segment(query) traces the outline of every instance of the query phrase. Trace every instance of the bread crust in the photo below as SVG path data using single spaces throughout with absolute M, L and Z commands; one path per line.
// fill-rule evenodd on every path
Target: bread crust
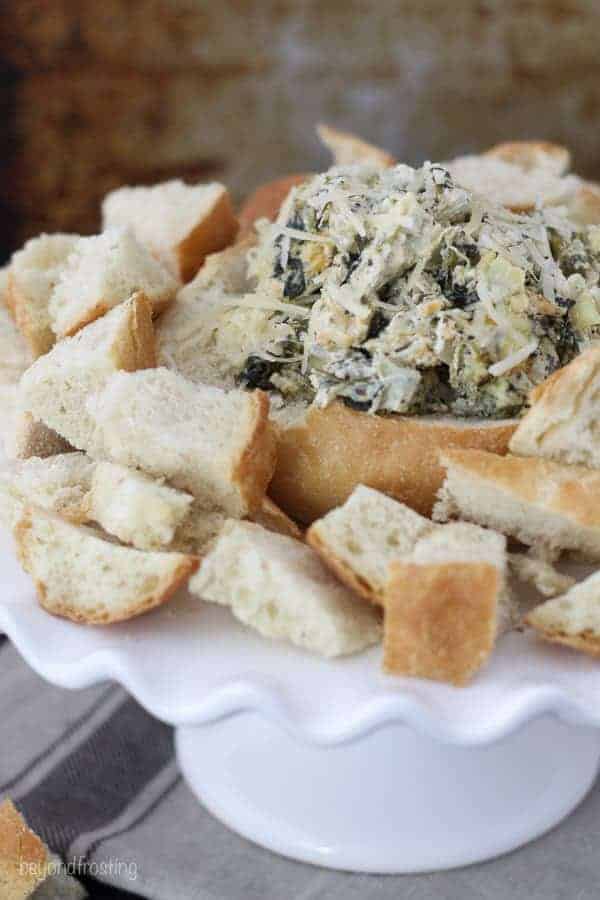
M 0 883 L 3 900 L 21 900 L 31 894 L 37 886 L 45 880 L 49 873 L 50 858 L 47 848 L 34 832 L 28 828 L 24 820 L 8 797 L 0 806 Z
M 79 623 L 94 625 L 106 625 L 134 618 L 166 602 L 184 585 L 199 566 L 199 560 L 196 556 L 180 554 L 182 560 L 169 577 L 161 577 L 155 587 L 126 608 L 112 614 L 106 610 L 82 610 L 66 600 L 53 600 L 48 595 L 47 585 L 33 574 L 29 554 L 28 538 L 33 524 L 34 515 L 44 515 L 44 513 L 26 508 L 13 531 L 18 557 L 24 569 L 32 576 L 38 595 L 40 605 L 49 613 Z
M 542 505 L 550 512 L 561 514 L 582 527 L 596 530 L 600 528 L 600 471 L 580 466 L 565 466 L 559 463 L 535 457 L 522 457 L 510 455 L 501 456 L 474 450 L 451 449 L 442 451 L 441 462 L 458 465 L 471 475 L 493 482 L 496 487 L 527 503 Z
M 560 145 L 544 141 L 512 141 L 500 143 L 491 147 L 484 155 L 502 160 L 506 162 L 517 166 L 526 172 L 539 167 L 545 168 L 558 176 L 565 174 L 569 169 L 571 162 L 571 156 L 568 149 Z
M 238 214 L 240 228 L 237 241 L 243 240 L 254 233 L 254 223 L 261 218 L 266 218 L 270 220 L 275 220 L 284 201 L 292 188 L 301 184 L 311 177 L 311 174 L 301 173 L 286 176 L 266 183 L 258 187 L 243 203 Z
M 308 524 L 345 502 L 356 486 L 362 484 L 382 491 L 425 515 L 430 515 L 436 495 L 444 480 L 444 470 L 439 461 L 438 451 L 450 447 L 484 449 L 497 454 L 505 454 L 517 423 L 512 420 L 490 421 L 427 417 L 377 416 L 352 410 L 337 402 L 323 409 L 311 407 L 302 423 L 278 430 L 277 464 L 268 494 L 294 520 Z
M 177 266 L 177 274 L 181 281 L 186 283 L 194 277 L 202 265 L 207 255 L 222 250 L 234 241 L 238 232 L 239 224 L 234 212 L 228 191 L 223 191 L 209 213 L 174 249 Z
M 252 403 L 252 408 L 247 436 L 238 458 L 233 464 L 231 472 L 231 482 L 238 486 L 240 496 L 250 517 L 260 509 L 275 468 L 277 453 L 277 441 L 275 429 L 269 418 L 269 397 L 264 391 L 254 391 L 250 396 Z
M 390 565 L 390 578 L 385 591 L 384 646 L 383 669 L 389 674 L 419 677 L 446 682 L 459 686 L 465 684 L 488 659 L 496 643 L 499 575 L 495 566 L 485 563 L 451 563 L 418 565 L 395 562 Z
M 579 635 L 570 635 L 560 630 L 542 626 L 529 616 L 524 619 L 525 623 L 531 627 L 545 640 L 552 643 L 556 643 L 587 654 L 594 657 L 600 657 L 600 637 L 584 632 Z
M 256 523 L 261 525 L 268 530 L 299 540 L 303 540 L 303 533 L 296 523 L 288 516 L 269 498 L 265 495 L 260 507 L 254 514 L 252 520 Z
M 332 154 L 334 165 L 372 164 L 385 168 L 390 167 L 396 164 L 396 159 L 386 151 L 373 145 L 350 133 L 338 130 L 325 124 L 318 124 L 317 133 L 322 142 Z
M 332 551 L 330 545 L 322 539 L 318 529 L 318 523 L 314 523 L 306 532 L 306 541 L 319 555 L 327 567 L 347 586 L 359 596 L 371 603 L 377 605 L 383 605 L 382 591 L 377 591 L 375 587 L 358 573 L 352 566 Z

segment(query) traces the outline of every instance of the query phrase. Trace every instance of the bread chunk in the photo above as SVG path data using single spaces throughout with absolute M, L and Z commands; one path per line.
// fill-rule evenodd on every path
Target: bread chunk
M 268 637 L 285 640 L 325 657 L 333 657 L 357 652 L 379 641 L 381 632 L 380 619 L 375 609 L 361 602 L 331 575 L 311 548 L 297 540 L 270 532 L 255 523 L 229 521 L 225 525 L 215 545 L 190 583 L 190 590 L 205 600 L 230 607 L 236 618 Z
M 600 347 L 592 346 L 566 366 L 556 372 L 531 392 L 530 397 L 531 407 L 519 424 L 510 442 L 510 450 L 517 455 L 542 457 L 565 463 L 580 464 L 593 468 L 600 468 L 600 449 L 597 438 L 600 421 L 600 407 L 597 400 L 600 395 Z
M 316 127 L 318 135 L 322 142 L 332 154 L 334 166 L 341 165 L 370 164 L 383 168 L 394 165 L 396 161 L 389 153 L 365 141 L 350 133 L 340 131 L 324 124 L 320 124 Z
M 528 545 L 542 549 L 547 557 L 556 557 L 563 550 L 574 551 L 586 560 L 600 560 L 600 472 L 578 466 L 570 467 L 546 460 L 508 455 L 503 457 L 477 450 L 449 450 L 441 454 L 440 458 L 447 471 L 434 511 L 434 518 L 440 521 L 459 518 L 495 529 Z
M 50 297 L 48 308 L 54 333 L 60 337 L 71 336 L 86 325 L 101 317 L 112 308 L 126 301 L 135 293 L 143 293 L 155 313 L 161 312 L 174 298 L 177 290 L 177 282 L 169 273 L 135 238 L 131 232 L 123 228 L 109 230 L 102 234 L 78 239 L 63 267 Z
M 8 279 L 7 304 L 34 357 L 48 353 L 56 340 L 49 308 L 51 294 L 58 281 L 67 259 L 79 240 L 79 235 L 59 234 L 43 234 L 28 241 L 21 250 L 13 254 L 10 264 Z
M 107 532 L 117 537 L 124 543 L 131 544 L 138 549 L 151 550 L 168 547 L 173 541 L 176 531 L 189 514 L 193 499 L 191 495 L 175 489 L 140 472 L 110 462 L 99 462 L 95 467 L 91 481 L 89 499 L 89 516 Z
M 19 557 L 24 569 L 32 576 L 36 585 L 40 604 L 50 613 L 87 624 L 107 624 L 132 618 L 166 602 L 197 568 L 198 560 L 193 556 L 179 553 L 147 552 L 109 542 L 92 529 L 74 525 L 40 509 L 32 508 L 25 511 L 15 526 L 14 533 Z
M 224 391 L 210 386 L 191 383 L 179 375 L 164 368 L 135 373 L 117 373 L 108 380 L 105 387 L 87 407 L 98 434 L 97 446 L 105 458 L 168 480 L 174 487 L 187 491 L 208 507 L 220 507 L 232 516 L 241 517 L 251 514 L 260 507 L 275 464 L 275 437 L 268 419 L 268 396 L 261 392 Z
M 508 584 L 506 539 L 498 533 L 466 523 L 454 523 L 433 529 L 419 538 L 407 561 L 393 561 L 389 568 L 390 575 L 384 594 L 384 670 L 391 674 L 413 676 L 445 681 L 458 685 L 466 683 L 489 659 L 498 639 L 516 623 L 516 611 Z
M 151 306 L 142 294 L 137 294 L 72 337 L 59 342 L 48 354 L 37 360 L 23 375 L 20 388 L 21 407 L 56 432 L 73 446 L 101 457 L 102 453 L 96 433 L 96 425 L 88 410 L 89 398 L 102 389 L 112 374 L 120 370 L 130 371 L 155 365 L 156 360 Z
M 549 641 L 566 645 L 594 656 L 600 656 L 600 572 L 596 572 L 585 580 L 575 585 L 563 595 L 550 600 L 536 607 L 526 618 L 526 622 L 544 638 Z
M 333 510 L 312 524 L 307 532 L 306 539 L 341 580 L 367 600 L 377 603 L 383 603 L 383 591 L 388 578 L 388 570 L 391 560 L 407 557 L 412 551 L 419 537 L 427 533 L 435 526 L 427 519 L 403 504 L 374 489 L 359 484 L 344 505 Z
M 139 241 L 167 266 L 173 275 L 183 282 L 190 281 L 202 265 L 207 255 L 221 250 L 234 240 L 238 227 L 228 192 L 222 184 L 188 185 L 179 180 L 173 180 L 149 187 L 124 187 L 111 192 L 105 197 L 102 208 L 104 229 L 122 225 L 131 228 Z

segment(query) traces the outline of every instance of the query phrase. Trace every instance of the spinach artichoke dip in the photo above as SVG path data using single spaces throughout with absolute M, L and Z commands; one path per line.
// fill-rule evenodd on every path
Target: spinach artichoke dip
M 527 215 L 515 215 L 458 186 L 442 166 L 428 163 L 418 170 L 402 164 L 382 171 L 363 166 L 332 168 L 291 191 L 275 223 L 259 222 L 259 242 L 249 253 L 249 273 L 255 280 L 254 294 L 244 296 L 234 316 L 245 348 L 235 375 L 239 386 L 268 390 L 278 402 L 308 401 L 324 407 L 337 398 L 351 407 L 373 413 L 429 414 L 442 413 L 465 417 L 505 418 L 520 414 L 531 388 L 570 360 L 600 332 L 600 226 L 577 228 L 556 210 L 539 210 Z

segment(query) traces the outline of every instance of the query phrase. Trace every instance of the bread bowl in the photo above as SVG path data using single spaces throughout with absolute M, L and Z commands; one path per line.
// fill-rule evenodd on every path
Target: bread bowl
M 235 291 L 199 288 L 194 300 L 186 295 L 186 327 L 180 336 L 169 334 L 168 356 L 175 362 L 191 352 L 201 365 L 187 376 L 269 392 L 279 435 L 278 459 L 269 494 L 290 516 L 306 524 L 346 500 L 358 482 L 372 486 L 429 515 L 443 476 L 437 455 L 442 448 L 475 449 L 503 455 L 532 389 L 579 354 L 600 329 L 600 232 L 592 227 L 576 225 L 553 209 L 516 214 L 458 185 L 443 166 L 427 163 L 418 170 L 402 165 L 384 167 L 371 162 L 335 167 L 292 187 L 274 222 L 255 222 L 256 242 L 247 249 L 247 278 Z M 172 345 L 180 339 L 185 355 Z
M 277 504 L 302 523 L 308 524 L 345 502 L 357 485 L 362 484 L 380 490 L 405 503 L 424 515 L 430 515 L 436 495 L 444 480 L 444 470 L 438 459 L 439 451 L 449 448 L 480 449 L 499 454 L 507 453 L 509 441 L 516 427 L 515 420 L 474 422 L 446 417 L 394 416 L 373 416 L 350 409 L 339 402 L 322 409 L 311 407 L 302 421 L 290 426 L 279 428 L 277 464 L 269 492 Z

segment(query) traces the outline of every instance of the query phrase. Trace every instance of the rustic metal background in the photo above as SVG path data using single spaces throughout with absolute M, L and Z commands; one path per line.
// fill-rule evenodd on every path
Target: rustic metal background
M 108 189 L 125 182 L 150 182 L 175 175 L 224 179 L 239 197 L 260 182 L 283 173 L 320 167 L 327 160 L 314 135 L 314 123 L 320 120 L 354 130 L 410 162 L 477 149 L 506 138 L 537 137 L 564 142 L 573 148 L 577 169 L 588 176 L 600 176 L 600 137 L 597 123 L 600 100 L 600 4 L 591 0 L 482 0 L 478 2 L 431 0 L 108 0 L 13 0 L 2 4 L 0 32 L 3 130 L 0 193 L 3 253 L 41 229 L 91 231 L 98 226 L 98 200 Z

